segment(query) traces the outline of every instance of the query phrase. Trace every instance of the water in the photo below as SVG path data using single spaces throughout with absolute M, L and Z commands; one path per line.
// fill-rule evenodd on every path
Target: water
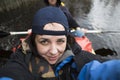
M 73 11 L 73 15 L 74 13 L 75 15 L 74 17 L 81 26 L 82 27 L 89 29 L 100 30 L 119 30 L 120 32 L 120 9 L 119 11 L 120 7 L 120 0 L 83 0 L 85 1 L 81 0 L 80 1 L 79 0 L 75 0 L 75 1 L 77 5 L 73 6 L 75 7 L 71 9 L 75 10 Z M 116 54 L 120 56 L 120 50 L 119 48 L 120 44 L 119 39 L 120 41 L 120 33 L 101 33 L 99 34 L 86 34 L 86 37 L 87 35 L 90 40 L 91 40 L 93 44 L 93 48 L 96 50 L 101 50 L 109 52 L 111 50 L 112 52 L 113 50 L 114 54 L 115 56 Z M 77 13 L 75 12 L 77 9 Z M 76 2 L 78 1 L 79 1 L 80 2 Z M 83 4 L 86 3 L 88 4 Z M 108 51 L 106 50 L 109 50 L 109 51 Z M 80 8 L 77 8 L 78 7 Z
M 66 4 L 73 16 L 80 25 L 82 27 L 89 29 L 100 30 L 120 30 L 120 0 L 63 0 Z M 42 0 L 1 0 L 0 7 L 0 30 L 7 31 L 22 31 L 31 28 L 31 23 L 33 16 L 34 13 L 40 8 L 44 6 Z M 110 51 L 110 50 L 118 54 L 118 56 L 120 52 L 119 48 L 120 42 L 119 43 L 120 38 L 120 34 L 114 33 L 116 34 L 106 33 L 102 33 L 98 34 L 86 34 L 87 37 L 91 40 L 93 44 L 93 48 L 96 50 L 103 50 L 103 48 Z M 21 36 L 8 36 L 8 37 L 0 39 L 0 45 L 1 49 L 7 50 L 11 50 L 11 49 L 16 42 Z
M 101 29 L 99 30 L 119 30 L 120 32 L 120 9 L 119 11 L 120 5 L 120 1 L 118 0 L 92 0 L 92 4 L 93 3 L 90 11 L 88 15 L 87 14 L 87 18 L 93 28 L 93 29 L 97 30 Z M 120 33 L 106 33 L 97 35 L 100 39 L 101 37 L 100 41 L 98 38 L 97 40 L 95 44 L 96 44 L 96 48 L 98 44 L 100 46 L 102 47 L 107 48 L 108 48 L 112 50 L 117 52 L 119 56 L 120 51 L 119 49 L 120 43 L 119 41 L 120 37 Z M 102 42 L 102 46 L 101 44 Z
M 44 6 L 42 1 L 40 0 L 1 0 L 0 3 L 0 30 L 8 32 L 13 31 L 26 31 L 31 28 L 31 24 L 33 17 L 33 16 L 38 9 Z M 18 36 L 8 36 L 4 38 L 1 38 L 0 41 L 0 47 L 5 50 L 11 50 L 17 42 L 18 41 L 20 37 L 24 37 L 25 36 L 20 36 L 16 35 Z

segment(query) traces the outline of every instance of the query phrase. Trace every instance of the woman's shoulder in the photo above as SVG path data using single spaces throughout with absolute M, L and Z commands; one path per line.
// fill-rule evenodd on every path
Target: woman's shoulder
M 63 12 L 68 14 L 71 15 L 71 14 L 68 8 L 64 6 L 60 6 L 60 8 Z
M 1 67 L 0 68 L 0 77 L 7 77 L 5 76 L 12 78 L 12 80 L 14 79 L 17 80 L 27 80 L 27 78 L 29 78 L 31 74 L 29 73 L 28 69 L 28 65 L 25 60 L 24 54 L 20 51 L 16 51 L 18 52 L 13 53 L 8 61 Z

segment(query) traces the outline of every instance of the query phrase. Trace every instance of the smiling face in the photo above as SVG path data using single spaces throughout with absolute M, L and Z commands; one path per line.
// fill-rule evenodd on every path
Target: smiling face
M 67 40 L 66 36 L 64 35 L 54 36 L 56 35 L 36 35 L 35 40 L 36 47 L 39 54 L 40 55 L 46 59 L 50 64 L 55 64 L 58 60 L 63 54 L 66 48 Z M 50 24 L 46 24 L 44 27 L 44 30 L 60 31 L 64 31 L 65 29 L 63 28 L 65 27 L 60 24 L 56 23 L 48 23 Z

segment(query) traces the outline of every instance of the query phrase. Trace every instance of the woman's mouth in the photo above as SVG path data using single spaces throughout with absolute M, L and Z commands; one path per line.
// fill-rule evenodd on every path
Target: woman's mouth
M 49 57 L 50 62 L 51 61 L 55 61 L 57 58 L 57 56 L 53 56 L 55 57 Z

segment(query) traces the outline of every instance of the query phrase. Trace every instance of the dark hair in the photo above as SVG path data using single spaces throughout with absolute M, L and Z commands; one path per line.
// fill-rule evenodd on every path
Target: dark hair
M 26 41 L 29 46 L 31 52 L 36 56 L 38 55 L 38 53 L 36 47 L 35 40 L 36 34 L 34 34 L 32 33 L 26 40 Z
M 36 34 L 34 34 L 32 33 L 26 41 L 29 45 L 30 49 L 35 56 L 38 56 L 38 53 L 36 47 L 35 40 Z M 70 34 L 68 34 L 67 37 L 67 43 L 66 50 L 69 49 L 71 49 L 71 46 L 74 45 L 75 41 L 74 37 Z
M 61 0 L 57 0 L 56 6 L 60 6 L 61 4 Z M 48 7 L 49 3 L 48 0 L 44 0 L 44 2 Z

